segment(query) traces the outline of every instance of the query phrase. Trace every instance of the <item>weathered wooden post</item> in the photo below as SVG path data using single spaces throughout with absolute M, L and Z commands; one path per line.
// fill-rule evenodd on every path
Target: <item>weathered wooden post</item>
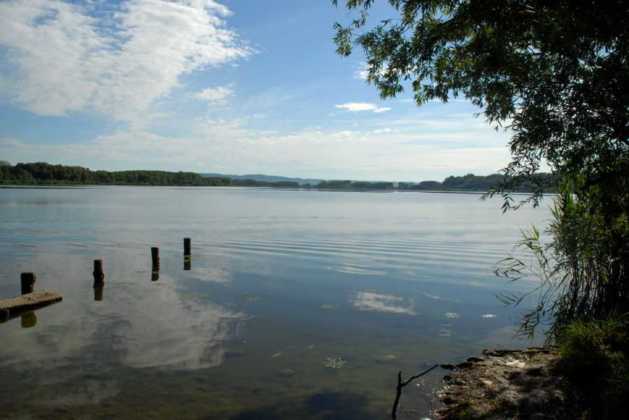
M 104 277 L 105 277 L 103 269 L 103 261 L 100 259 L 96 259 L 98 260 L 94 260 L 94 268 L 93 272 L 94 280 L 94 287 L 98 287 L 103 285 L 104 283 Z
M 184 271 L 189 271 L 191 268 L 191 238 L 184 238 Z
M 103 296 L 104 284 L 96 285 L 95 283 L 94 288 L 94 301 L 95 301 L 99 302 L 103 300 Z
M 159 271 L 160 266 L 159 253 L 159 248 L 157 247 L 152 247 L 151 249 L 152 263 L 152 267 L 153 271 Z
M 155 281 L 159 280 L 159 271 L 160 267 L 159 252 L 159 248 L 157 247 L 152 247 L 151 249 L 152 263 L 152 272 L 151 281 Z
M 23 329 L 30 328 L 34 327 L 37 323 L 37 317 L 34 311 L 30 311 L 25 313 L 21 314 L 21 326 Z
M 36 277 L 34 273 L 21 273 L 21 293 L 24 294 L 32 293 L 34 290 L 34 286 L 36 279 Z

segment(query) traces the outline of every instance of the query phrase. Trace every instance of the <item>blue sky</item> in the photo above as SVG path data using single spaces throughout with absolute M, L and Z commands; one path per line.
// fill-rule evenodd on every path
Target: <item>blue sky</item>
M 0 0 L 0 159 L 12 162 L 39 161 L 86 166 L 95 169 L 154 169 L 243 174 L 255 173 L 336 179 L 407 180 L 417 181 L 467 173 L 492 174 L 508 162 L 507 133 L 490 128 L 474 106 L 462 100 L 416 106 L 409 91 L 392 100 L 381 101 L 374 87 L 366 83 L 361 71 L 364 65 L 359 51 L 347 59 L 334 54 L 332 24 L 352 18 L 346 10 L 333 7 L 328 0 L 132 0 L 124 1 Z M 391 11 L 382 5 L 371 11 L 375 19 L 387 16 Z

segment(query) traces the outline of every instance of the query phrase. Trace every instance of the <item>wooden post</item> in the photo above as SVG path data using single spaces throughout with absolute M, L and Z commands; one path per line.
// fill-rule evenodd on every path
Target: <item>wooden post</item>
M 35 327 L 37 323 L 37 317 L 34 311 L 30 311 L 25 313 L 21 314 L 21 326 L 23 329 Z
M 189 271 L 191 268 L 191 238 L 184 238 L 184 271 Z
M 190 256 L 191 254 L 191 239 L 189 238 L 184 238 L 184 256 Z
M 152 247 L 151 249 L 152 263 L 152 271 L 151 280 L 156 282 L 159 278 L 160 261 L 159 258 L 159 248 L 157 247 Z
M 21 293 L 24 294 L 32 293 L 34 290 L 34 286 L 36 279 L 36 277 L 34 273 L 21 273 Z
M 152 263 L 152 267 L 153 271 L 159 271 L 160 264 L 159 255 L 159 248 L 157 247 L 152 247 L 151 249 Z
M 103 300 L 103 296 L 104 284 L 99 284 L 101 285 L 95 285 L 94 288 L 94 301 L 98 301 L 99 302 Z
M 104 283 L 104 278 L 105 276 L 103 270 L 103 261 L 100 259 L 96 259 L 98 260 L 94 260 L 94 268 L 93 272 L 94 280 L 94 287 L 98 287 L 103 285 Z
M 57 293 L 48 291 L 43 291 L 41 292 L 35 292 L 8 299 L 0 299 L 0 312 L 5 310 L 9 312 L 10 317 L 26 311 L 38 309 L 60 301 L 64 298 Z

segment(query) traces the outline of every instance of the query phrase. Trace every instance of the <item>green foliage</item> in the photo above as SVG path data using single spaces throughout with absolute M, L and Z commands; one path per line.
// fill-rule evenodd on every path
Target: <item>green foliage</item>
M 536 201 L 544 189 L 531 175 L 538 172 L 542 163 L 546 162 L 561 176 L 616 177 L 623 174 L 618 162 L 626 161 L 629 147 L 629 3 L 621 1 L 573 1 L 561 0 L 550 2 L 512 0 L 501 2 L 434 0 L 387 0 L 400 19 L 389 19 L 369 25 L 368 13 L 375 0 L 344 0 L 344 4 L 350 10 L 358 12 L 358 16 L 348 25 L 335 24 L 337 52 L 344 56 L 351 54 L 355 45 L 361 46 L 367 59 L 368 82 L 374 84 L 383 98 L 395 96 L 410 86 L 419 105 L 433 99 L 446 102 L 453 97 L 464 96 L 480 107 L 489 123 L 510 128 L 513 134 L 510 144 L 513 160 L 507 168 L 508 182 L 493 192 L 505 194 L 507 208 L 518 205 L 506 191 L 523 182 L 533 183 L 535 193 L 530 198 Z
M 574 399 L 580 406 L 580 410 L 586 413 L 585 418 L 600 419 L 612 419 L 619 413 L 626 413 L 629 408 L 629 322 L 626 318 L 592 322 L 576 322 L 568 326 L 561 335 L 559 341 L 560 360 L 558 368 L 561 373 L 569 381 Z
M 204 177 L 195 173 L 183 172 L 147 171 L 122 171 L 118 172 L 98 171 L 92 171 L 86 168 L 75 166 L 53 165 L 41 162 L 35 163 L 19 163 L 14 166 L 0 166 L 0 184 L 37 185 L 54 185 L 58 184 L 69 185 L 95 185 L 104 184 L 127 185 L 173 185 L 196 186 L 211 186 L 230 185 L 231 181 L 227 178 L 214 178 Z
M 322 181 L 316 185 L 316 188 L 321 189 L 348 190 L 390 190 L 394 189 L 394 184 L 391 182 L 371 182 L 361 181 L 339 180 L 332 180 L 330 181 Z
M 531 180 L 514 183 L 510 176 L 499 174 L 495 174 L 487 176 L 477 176 L 470 174 L 460 177 L 451 176 L 445 179 L 442 186 L 447 190 L 471 190 L 488 192 L 503 185 L 510 185 L 510 192 L 535 192 L 540 185 L 547 192 L 555 192 L 557 188 L 557 177 L 551 174 L 539 173 L 533 175 Z
M 611 220 L 605 217 L 604 210 L 599 208 L 600 204 L 588 196 L 581 198 L 568 192 L 571 186 L 564 186 L 564 192 L 558 197 L 552 210 L 553 218 L 544 238 L 536 228 L 523 233 L 523 238 L 517 245 L 518 255 L 501 260 L 495 274 L 511 280 L 534 277 L 538 282 L 536 287 L 527 293 L 506 295 L 499 297 L 507 304 L 518 304 L 532 296 L 536 297 L 535 307 L 523 317 L 522 332 L 532 336 L 537 326 L 546 320 L 552 324 L 548 332 L 550 340 L 556 338 L 566 326 L 573 322 L 611 319 L 629 313 L 629 284 L 627 280 L 627 273 L 629 238 L 629 224 L 626 212 Z
M 419 183 L 401 182 L 396 185 L 390 182 L 373 182 L 342 180 L 322 181 L 313 187 L 323 189 L 348 190 L 384 190 L 429 191 L 466 191 L 485 192 L 489 191 L 494 187 L 505 181 L 505 175 L 498 174 L 494 174 L 486 176 L 477 176 L 472 174 L 468 174 L 464 176 L 451 176 L 446 178 L 443 182 L 433 181 L 423 181 Z M 540 173 L 535 176 L 546 186 L 547 190 L 552 191 L 556 189 L 556 179 L 553 175 Z M 532 187 L 528 184 L 523 183 L 517 186 L 515 191 L 520 192 L 529 192 L 533 191 Z
M 204 176 L 196 173 L 188 172 L 145 171 L 138 170 L 112 172 L 106 171 L 93 171 L 86 168 L 75 166 L 53 165 L 41 162 L 35 163 L 19 163 L 14 166 L 0 166 L 0 184 L 29 185 L 55 184 L 74 185 L 157 185 L 270 187 L 283 188 L 311 188 L 341 190 L 404 190 L 463 191 L 478 191 L 485 192 L 505 177 L 501 175 L 477 176 L 471 174 L 461 177 L 448 177 L 443 183 L 435 181 L 426 181 L 418 183 L 401 183 L 397 186 L 391 182 L 376 182 L 341 180 L 322 181 L 314 185 L 300 185 L 298 181 L 278 180 L 257 180 L 239 177 Z M 549 185 L 554 182 L 554 176 L 547 174 L 539 174 Z M 530 191 L 522 184 L 522 191 Z
M 54 165 L 42 162 L 35 163 L 19 163 L 14 166 L 0 166 L 0 184 L 11 185 L 132 185 L 179 186 L 240 186 L 263 187 L 296 188 L 300 187 L 299 182 L 287 181 L 261 181 L 246 179 L 232 179 L 222 176 L 204 176 L 197 173 L 138 170 L 122 171 L 93 171 L 89 169 L 76 166 Z

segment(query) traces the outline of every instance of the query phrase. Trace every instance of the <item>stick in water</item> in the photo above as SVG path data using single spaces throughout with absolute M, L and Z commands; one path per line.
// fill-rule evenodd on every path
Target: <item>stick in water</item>
M 400 370 L 398 373 L 398 382 L 396 388 L 396 396 L 393 405 L 391 415 L 392 419 L 395 420 L 397 419 L 397 411 L 402 391 L 403 388 L 408 385 L 413 381 L 420 377 L 425 375 L 440 365 L 437 364 L 418 374 L 411 377 L 405 381 L 402 380 L 402 373 Z

